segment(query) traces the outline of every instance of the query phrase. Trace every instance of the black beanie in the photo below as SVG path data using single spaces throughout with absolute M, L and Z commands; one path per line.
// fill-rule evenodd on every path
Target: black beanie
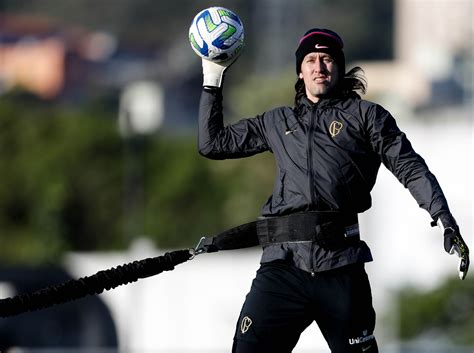
M 345 56 L 343 50 L 343 46 L 344 46 L 342 38 L 336 33 L 328 29 L 313 28 L 307 31 L 300 40 L 298 47 L 295 53 L 296 59 L 296 71 L 298 76 L 301 71 L 301 65 L 305 56 L 312 52 L 324 52 L 329 54 L 335 61 L 338 66 L 340 73 L 345 74 Z

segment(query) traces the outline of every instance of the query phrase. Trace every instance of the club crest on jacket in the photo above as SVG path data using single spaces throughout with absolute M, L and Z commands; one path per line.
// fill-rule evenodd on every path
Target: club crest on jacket
M 330 133 L 332 137 L 334 137 L 339 134 L 343 127 L 343 123 L 342 123 L 338 121 L 332 121 L 329 127 L 329 133 Z

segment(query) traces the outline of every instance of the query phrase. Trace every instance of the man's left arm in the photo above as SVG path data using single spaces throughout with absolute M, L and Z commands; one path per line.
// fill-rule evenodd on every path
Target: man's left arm
M 450 255 L 455 253 L 460 257 L 459 274 L 460 278 L 465 279 L 469 266 L 469 250 L 461 235 L 456 221 L 449 209 L 447 201 L 441 188 L 436 178 L 431 172 L 423 158 L 415 152 L 405 134 L 400 130 L 391 114 L 380 106 L 375 106 L 370 113 L 369 128 L 371 143 L 373 148 L 379 155 L 383 163 L 411 193 L 421 207 L 429 212 L 433 220 L 432 225 L 440 225 L 444 236 L 444 248 Z

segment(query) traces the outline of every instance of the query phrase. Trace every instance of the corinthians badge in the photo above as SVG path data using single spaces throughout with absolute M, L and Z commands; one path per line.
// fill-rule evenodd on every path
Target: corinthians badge
M 250 327 L 252 323 L 252 320 L 247 316 L 246 316 L 242 319 L 240 327 L 242 334 L 245 334 L 248 330 Z
M 332 137 L 334 137 L 339 134 L 342 129 L 343 125 L 341 122 L 337 121 L 332 121 L 329 127 L 329 131 Z

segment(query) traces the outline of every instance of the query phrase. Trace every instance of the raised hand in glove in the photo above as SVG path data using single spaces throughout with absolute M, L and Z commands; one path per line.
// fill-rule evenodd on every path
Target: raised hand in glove
M 459 277 L 463 281 L 467 274 L 469 267 L 470 262 L 469 257 L 469 249 L 467 245 L 463 239 L 459 231 L 459 227 L 454 219 L 451 214 L 445 213 L 438 216 L 437 222 L 433 222 L 435 226 L 436 224 L 442 229 L 444 237 L 444 248 L 447 253 L 452 254 L 456 254 L 460 258 L 459 269 Z
M 222 85 L 224 74 L 227 69 L 235 62 L 239 55 L 236 55 L 230 59 L 226 61 L 220 62 L 216 62 L 208 60 L 203 58 L 202 60 L 203 80 L 203 87 L 221 87 Z

